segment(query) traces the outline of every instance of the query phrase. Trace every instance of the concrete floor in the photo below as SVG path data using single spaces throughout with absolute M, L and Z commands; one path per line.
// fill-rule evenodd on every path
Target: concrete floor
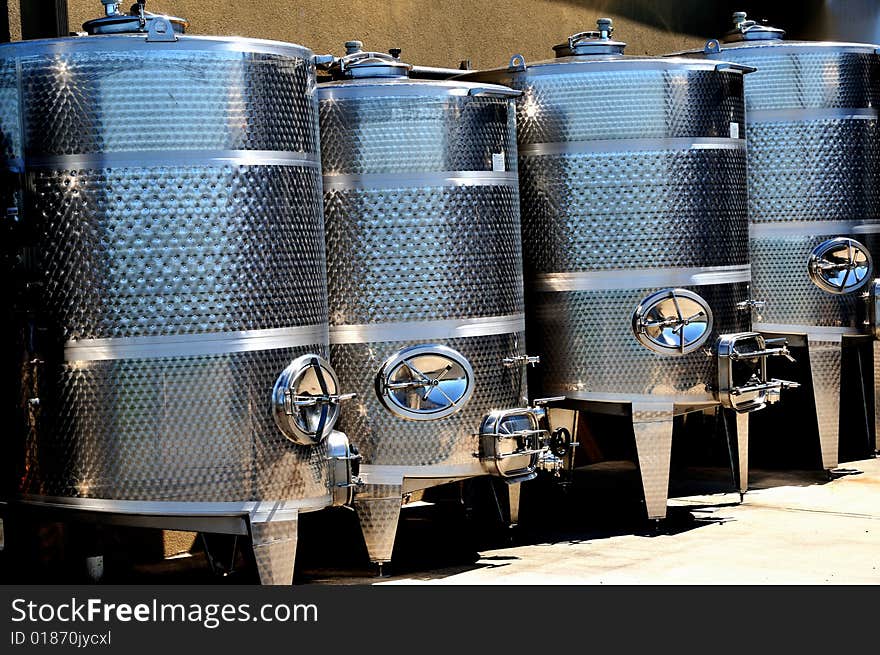
M 725 493 L 681 497 L 670 500 L 672 529 L 664 528 L 661 532 L 617 533 L 613 530 L 580 537 L 563 534 L 535 543 L 479 551 L 476 562 L 384 578 L 317 576 L 309 582 L 329 584 L 811 584 L 857 584 L 880 583 L 880 458 L 849 463 L 844 466 L 862 471 L 828 482 L 814 473 L 753 473 L 753 487 L 741 505 L 737 494 Z

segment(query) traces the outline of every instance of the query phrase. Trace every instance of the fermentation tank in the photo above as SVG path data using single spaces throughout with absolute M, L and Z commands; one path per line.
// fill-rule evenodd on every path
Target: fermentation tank
M 837 466 L 842 378 L 841 354 L 844 343 L 856 343 L 870 333 L 867 299 L 880 235 L 880 144 L 877 109 L 880 104 L 880 59 L 875 45 L 830 42 L 784 41 L 784 31 L 747 19 L 745 12 L 734 13 L 734 28 L 720 41 L 711 39 L 701 53 L 691 53 L 709 60 L 730 60 L 758 68 L 745 82 L 747 125 L 753 297 L 766 302 L 753 328 L 767 335 L 783 335 L 807 346 L 809 374 L 812 381 L 823 468 L 830 470 Z M 875 366 L 880 365 L 880 353 L 875 354 Z
M 355 503 L 371 560 L 382 566 L 391 556 L 403 495 L 435 485 L 489 473 L 510 482 L 515 513 L 518 482 L 532 477 L 543 438 L 536 411 L 523 406 L 526 393 L 523 370 L 530 361 L 525 348 L 514 98 L 518 93 L 497 85 L 409 78 L 410 65 L 391 54 L 363 51 L 355 40 L 330 69 L 335 80 L 319 85 L 321 141 L 329 273 L 331 358 L 342 386 L 358 396 L 342 408 L 340 423 L 361 454 L 364 486 L 356 492 Z
M 649 518 L 665 517 L 674 415 L 721 406 L 737 410 L 739 418 L 778 399 L 784 383 L 766 377 L 767 355 L 788 355 L 784 343 L 768 343 L 750 329 L 748 226 L 746 210 L 746 158 L 743 77 L 750 69 L 739 64 L 624 56 L 625 44 L 613 39 L 610 19 L 599 19 L 597 31 L 576 34 L 555 48 L 556 59 L 529 63 L 516 54 L 506 68 L 469 74 L 464 79 L 501 83 L 523 92 L 517 107 L 528 339 L 542 363 L 533 371 L 532 392 L 547 397 L 562 396 L 550 414 L 574 432 L 581 410 L 631 414 Z M 747 422 L 739 419 L 739 483 L 743 492 L 747 484 Z
M 17 369 L 10 372 L 18 391 L 18 411 L 9 419 L 20 442 L 18 501 L 32 510 L 49 507 L 66 511 L 66 519 L 89 517 L 149 527 L 250 535 L 261 578 L 266 584 L 292 581 L 298 514 L 346 501 L 353 458 L 344 435 L 331 431 L 338 412 L 339 389 L 327 360 L 329 343 L 315 68 L 312 52 L 300 46 L 259 40 L 186 36 L 184 20 L 145 13 L 142 5 L 129 16 L 106 2 L 108 15 L 83 25 L 89 35 L 0 45 L 0 95 L 6 184 L 5 278 L 13 299 L 6 318 L 14 326 Z

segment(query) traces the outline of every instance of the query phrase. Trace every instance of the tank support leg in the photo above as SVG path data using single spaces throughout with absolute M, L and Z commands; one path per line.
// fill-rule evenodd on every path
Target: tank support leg
M 518 524 L 519 520 L 520 501 L 521 489 L 521 483 L 507 484 L 508 491 L 509 507 L 509 524 L 512 526 Z
M 822 464 L 822 468 L 829 471 L 837 467 L 838 463 L 841 377 L 841 343 L 833 342 L 808 340 L 808 349 L 819 434 Z
M 293 581 L 295 559 L 296 553 L 298 519 L 289 520 L 251 523 L 250 527 L 253 551 L 260 579 L 262 585 L 291 585 Z
M 392 555 L 402 503 L 402 484 L 400 485 L 368 485 L 355 496 L 354 506 L 357 513 L 369 556 L 372 563 L 381 565 L 390 562 Z
M 873 340 L 873 377 L 874 399 L 874 407 L 875 451 L 880 453 L 880 340 Z
M 736 434 L 738 474 L 738 488 L 742 499 L 742 495 L 748 491 L 749 479 L 749 427 L 750 413 L 736 413 Z
M 674 411 L 672 404 L 632 404 L 632 416 L 638 459 L 648 519 L 665 519 L 668 494 Z

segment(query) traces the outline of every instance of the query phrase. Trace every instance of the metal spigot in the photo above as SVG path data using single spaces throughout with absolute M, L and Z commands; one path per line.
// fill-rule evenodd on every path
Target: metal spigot
M 503 362 L 504 366 L 510 368 L 516 366 L 536 366 L 540 361 L 540 356 L 516 355 L 516 356 L 504 358 Z
M 738 27 L 747 20 L 747 13 L 742 11 L 737 11 L 733 13 L 733 22 L 735 27 Z
M 101 1 L 105 8 L 105 12 L 106 16 L 113 16 L 119 14 L 119 2 L 116 0 L 101 0 Z
M 402 49 L 398 48 L 391 48 L 388 52 L 393 58 L 398 59 L 399 59 L 402 52 Z
M 350 41 L 346 41 L 344 45 L 346 50 L 346 55 L 350 55 L 355 54 L 362 51 L 363 42 L 356 40 L 352 40 Z
M 613 23 L 612 19 L 608 18 L 599 18 L 597 21 L 597 25 L 600 37 L 600 38 L 605 39 L 610 38 L 613 32 Z

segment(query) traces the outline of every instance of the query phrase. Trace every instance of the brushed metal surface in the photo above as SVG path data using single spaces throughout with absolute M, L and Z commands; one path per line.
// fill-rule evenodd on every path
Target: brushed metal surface
M 344 407 L 339 425 L 359 448 L 365 465 L 440 466 L 471 464 L 477 448 L 476 434 L 484 414 L 492 409 L 517 406 L 523 393 L 520 370 L 503 368 L 502 359 L 524 353 L 522 324 L 517 320 L 502 320 L 524 314 L 518 190 L 515 182 L 516 156 L 513 104 L 501 96 L 436 95 L 435 82 L 399 83 L 377 80 L 319 86 L 329 277 L 331 330 L 338 336 L 330 354 L 342 388 L 358 393 L 358 398 Z M 375 391 L 375 377 L 385 359 L 401 348 L 431 341 L 459 350 L 473 365 L 476 382 L 475 394 L 459 413 L 437 421 L 411 422 L 394 416 L 381 406 Z M 388 184 L 345 188 L 335 183 L 352 175 L 371 176 Z M 435 174 L 470 171 L 453 185 L 437 184 Z M 496 184 L 488 184 L 476 174 L 482 171 L 505 176 Z M 446 91 L 457 83 L 442 83 Z M 487 331 L 486 322 L 499 325 Z M 423 97 L 414 93 L 424 87 Z
M 314 66 L 306 49 L 267 42 L 182 37 L 177 43 L 147 44 L 138 36 L 72 38 L 0 46 L 0 123 L 8 179 L 14 182 L 20 217 L 4 242 L 14 299 L 13 323 L 20 363 L 21 409 L 10 420 L 27 453 L 20 465 L 20 492 L 33 500 L 63 498 L 135 507 L 186 512 L 225 503 L 246 507 L 298 501 L 312 509 L 330 504 L 323 448 L 295 447 L 279 433 L 271 417 L 269 400 L 275 379 L 292 359 L 307 352 L 328 355 L 326 271 Z M 281 579 L 293 563 L 288 534 Z
M 674 411 L 673 405 L 659 406 L 655 403 L 644 405 L 632 404 L 632 418 L 640 472 L 648 519 L 665 519 L 669 483 Z
M 841 342 L 828 342 L 808 339 L 809 363 L 813 387 L 821 453 L 822 467 L 828 471 L 838 466 L 842 352 Z
M 632 314 L 641 300 L 659 289 L 642 288 L 531 294 L 527 327 L 528 342 L 540 350 L 543 362 L 529 374 L 535 392 L 548 396 L 563 395 L 606 394 L 609 401 L 616 395 L 623 401 L 634 395 L 680 396 L 684 403 L 688 397 L 711 398 L 716 378 L 716 361 L 710 348 L 719 334 L 749 331 L 748 313 L 736 309 L 736 304 L 748 298 L 748 283 L 684 287 L 706 298 L 714 316 L 713 334 L 704 348 L 683 356 L 670 357 L 652 352 L 637 341 L 630 327 Z
M 294 568 L 298 535 L 298 519 L 250 524 L 253 552 L 261 584 L 266 585 L 291 585 L 293 581 Z
M 402 485 L 367 485 L 362 492 L 356 495 L 354 503 L 368 552 L 371 562 L 380 563 L 391 562 L 394 544 L 402 503 Z
M 525 354 L 523 332 L 476 337 L 445 339 L 441 343 L 460 352 L 470 363 L 474 371 L 475 387 L 472 397 L 460 411 L 448 417 L 434 421 L 408 421 L 395 416 L 383 407 L 375 391 L 375 377 L 386 359 L 403 348 L 420 344 L 426 341 L 376 342 L 357 344 L 332 344 L 331 360 L 340 381 L 340 388 L 357 393 L 357 397 L 343 406 L 337 427 L 357 445 L 365 465 L 433 466 L 466 465 L 476 461 L 473 456 L 478 450 L 478 431 L 483 417 L 493 409 L 517 407 L 526 390 L 521 383 L 521 369 L 503 367 L 503 358 Z
M 511 71 L 480 72 L 467 78 L 502 82 L 524 92 L 517 103 L 528 342 L 543 361 L 530 375 L 533 395 L 564 395 L 622 402 L 649 396 L 684 402 L 713 402 L 714 359 L 703 350 L 681 357 L 663 357 L 640 346 L 631 331 L 631 315 L 642 299 L 662 286 L 648 282 L 702 270 L 745 267 L 749 264 L 744 126 L 743 75 L 691 66 L 685 61 L 612 60 L 605 61 L 571 58 Z M 713 310 L 716 333 L 748 331 L 749 317 L 733 305 L 748 297 L 748 268 L 740 282 L 712 284 L 712 279 L 681 285 L 705 297 Z

